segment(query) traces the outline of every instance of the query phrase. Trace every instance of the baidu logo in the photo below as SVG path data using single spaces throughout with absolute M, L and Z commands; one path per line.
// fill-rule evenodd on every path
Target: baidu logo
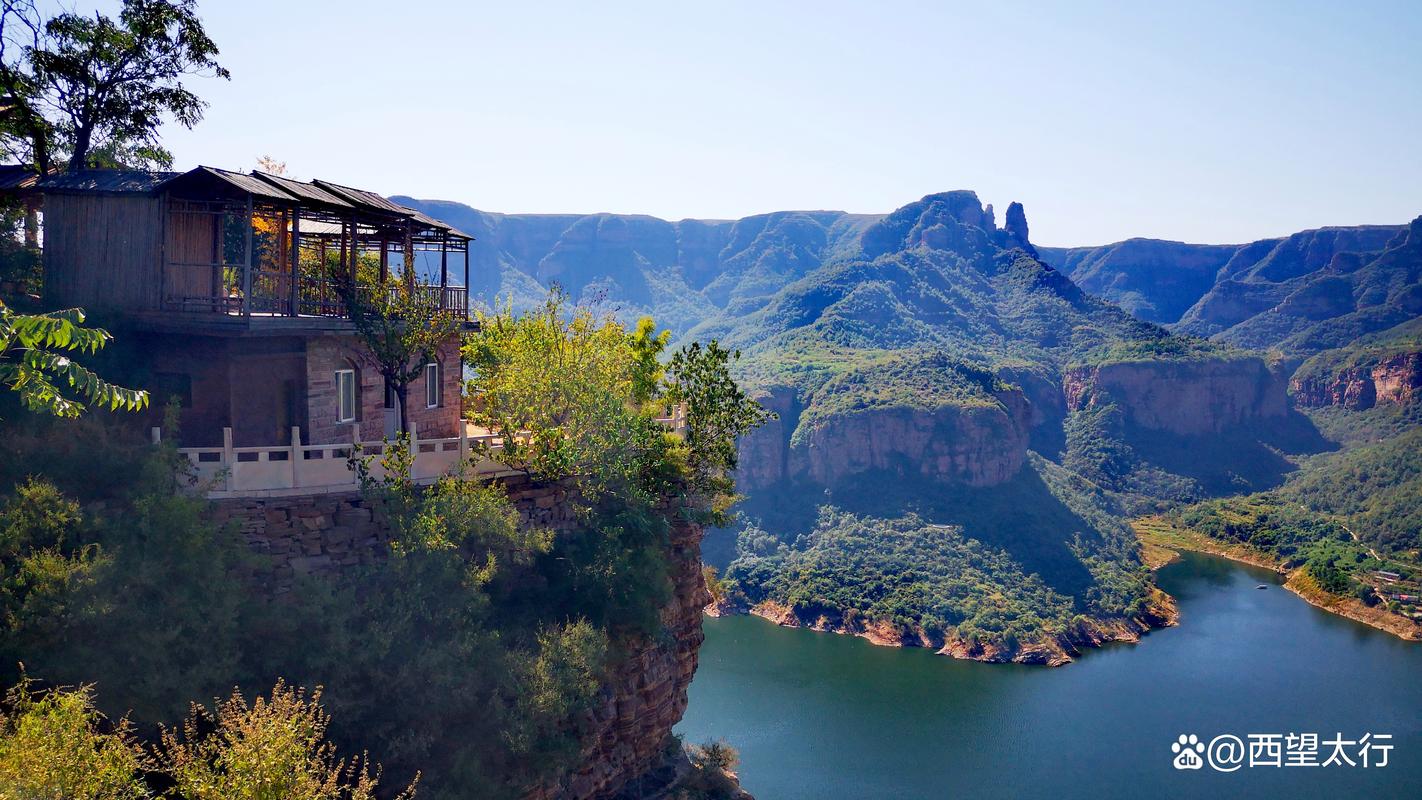
M 1175 769 L 1180 770 L 1198 770 L 1203 768 L 1204 762 L 1202 755 L 1205 749 L 1205 745 L 1199 741 L 1198 736 L 1194 734 L 1181 734 L 1176 741 L 1171 744 L 1171 751 L 1176 754 L 1172 762 Z
M 1358 738 L 1347 738 L 1340 732 L 1332 738 L 1315 733 L 1296 733 L 1249 733 L 1244 738 L 1231 734 L 1220 734 L 1206 743 L 1195 734 L 1181 734 L 1171 743 L 1172 765 L 1176 770 L 1201 770 L 1207 765 L 1216 772 L 1231 773 L 1243 768 L 1324 768 L 1337 767 L 1384 768 L 1388 766 L 1393 745 L 1391 734 L 1365 733 Z

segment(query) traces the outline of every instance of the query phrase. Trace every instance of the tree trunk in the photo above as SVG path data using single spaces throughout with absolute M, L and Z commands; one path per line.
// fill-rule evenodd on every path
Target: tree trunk
M 397 382 L 394 384 L 397 397 L 398 410 L 399 432 L 403 433 L 408 431 L 408 419 L 407 406 L 408 382 Z
M 75 172 L 86 169 L 88 153 L 90 149 L 92 136 L 92 129 L 82 127 L 76 130 L 74 148 L 66 171 Z

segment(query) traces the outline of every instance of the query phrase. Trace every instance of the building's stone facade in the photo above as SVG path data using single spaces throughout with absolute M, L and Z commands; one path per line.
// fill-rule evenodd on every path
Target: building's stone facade
M 339 423 L 335 379 L 336 370 L 353 369 L 357 375 L 358 396 L 356 421 L 363 441 L 377 441 L 387 433 L 384 383 L 367 351 L 354 335 L 330 335 L 307 339 L 306 371 L 307 443 L 316 444 L 349 441 L 352 436 L 352 422 Z M 462 367 L 457 338 L 441 348 L 438 355 L 442 384 L 440 406 L 427 408 L 425 379 L 422 373 L 409 386 L 408 418 L 421 438 L 455 437 L 461 414 Z

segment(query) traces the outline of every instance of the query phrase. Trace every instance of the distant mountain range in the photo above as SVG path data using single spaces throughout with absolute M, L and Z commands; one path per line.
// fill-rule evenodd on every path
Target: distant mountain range
M 1146 576 L 1124 516 L 1170 504 L 1278 486 L 1295 466 L 1290 456 L 1331 446 L 1286 398 L 1291 374 L 1305 356 L 1327 350 L 1309 363 L 1308 406 L 1338 393 L 1412 398 L 1392 384 L 1422 379 L 1405 373 L 1413 337 L 1385 331 L 1422 313 L 1422 219 L 1408 226 L 1321 229 L 1236 247 L 1136 240 L 1095 248 L 1035 248 L 1020 204 L 1008 206 L 1002 221 L 970 191 L 932 194 L 884 216 L 793 210 L 720 222 L 619 215 L 504 215 L 441 201 L 394 198 L 473 234 L 471 291 L 486 304 L 498 297 L 523 307 L 538 301 L 553 283 L 626 319 L 649 313 L 683 340 L 717 338 L 744 351 L 739 374 L 780 417 L 743 442 L 739 483 L 749 495 L 738 541 L 707 542 L 710 558 L 725 567 L 745 605 L 777 620 L 920 644 L 970 658 L 1061 662 L 1082 645 L 1128 637 L 1170 618 L 1170 609 Z M 1368 333 L 1366 353 L 1347 349 Z M 1267 356 L 1260 349 L 1283 349 L 1291 358 Z
M 1071 277 L 1083 289 L 1118 304 L 1140 318 L 1168 325 L 1173 329 L 1252 348 L 1280 348 L 1286 352 L 1305 354 L 1343 345 L 1364 334 L 1380 331 L 1422 314 L 1422 220 L 1407 225 L 1322 228 L 1238 246 L 1196 245 L 1140 238 L 1092 248 L 1041 248 L 1042 258 Z

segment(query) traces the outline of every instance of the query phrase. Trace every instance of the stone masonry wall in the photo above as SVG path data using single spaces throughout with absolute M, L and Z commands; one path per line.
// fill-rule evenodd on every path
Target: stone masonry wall
M 626 789 L 643 797 L 637 782 L 666 764 L 672 728 L 681 718 L 687 706 L 687 690 L 696 669 L 702 636 L 702 609 L 711 601 L 701 574 L 701 526 L 682 520 L 680 509 L 668 507 L 662 510 L 673 523 L 669 540 L 672 598 L 661 614 L 667 635 L 624 642 L 627 658 L 614 666 L 595 707 L 581 722 L 590 733 L 585 740 L 579 769 L 529 793 L 527 800 L 610 800 Z M 372 561 L 385 552 L 388 536 L 358 493 L 271 498 L 214 500 L 216 519 L 233 525 L 253 551 L 270 556 L 270 567 L 257 578 L 275 593 L 286 592 L 298 574 L 329 573 Z M 518 476 L 500 480 L 526 524 L 549 528 L 566 535 L 577 535 L 565 485 L 540 483 Z
M 369 563 L 383 554 L 390 535 L 374 518 L 371 510 L 358 492 L 312 495 L 214 500 L 214 517 L 220 523 L 231 523 L 254 552 L 271 557 L 261 578 L 278 593 L 287 590 L 296 575 L 329 573 L 356 565 Z M 526 524 L 567 532 L 575 525 L 566 503 L 567 490 L 563 485 L 539 483 L 521 475 L 499 480 Z
M 337 423 L 337 403 L 334 372 L 340 369 L 355 369 L 359 388 L 357 419 L 363 441 L 378 441 L 385 434 L 384 381 L 372 365 L 368 353 L 353 335 L 333 335 L 310 339 L 307 345 L 306 368 L 308 443 L 317 444 L 350 441 L 351 423 Z M 462 365 L 457 341 L 453 341 L 438 352 L 442 383 L 442 403 L 436 408 L 427 408 L 424 375 L 417 377 L 409 387 L 408 416 L 421 438 L 448 437 L 457 435 L 457 427 L 461 414 Z

